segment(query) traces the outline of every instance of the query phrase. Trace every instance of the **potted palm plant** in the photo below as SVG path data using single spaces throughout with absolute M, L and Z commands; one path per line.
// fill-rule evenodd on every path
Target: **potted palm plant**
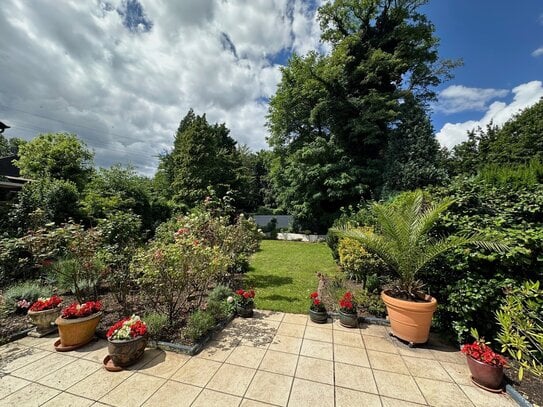
M 29 332 L 29 336 L 42 337 L 56 330 L 56 328 L 53 324 L 55 320 L 60 314 L 60 306 L 62 302 L 62 299 L 56 295 L 54 295 L 48 298 L 40 298 L 30 306 L 27 314 L 31 320 L 32 324 L 36 326 L 35 330 Z
M 326 323 L 328 316 L 324 303 L 320 300 L 318 292 L 314 292 L 310 294 L 311 303 L 309 311 L 310 318 L 312 322 L 319 323 Z
M 483 241 L 480 235 L 462 236 L 453 236 L 438 238 L 431 236 L 430 232 L 442 213 L 446 211 L 455 200 L 448 198 L 435 202 L 427 200 L 421 190 L 404 194 L 392 203 L 386 204 L 374 203 L 371 208 L 375 221 L 375 232 L 364 231 L 355 229 L 331 230 L 339 235 L 355 239 L 361 243 L 365 248 L 379 256 L 397 276 L 397 282 L 389 289 L 382 291 L 381 297 L 386 306 L 393 335 L 408 342 L 410 346 L 427 342 L 433 314 L 437 306 L 436 298 L 422 292 L 423 283 L 418 279 L 416 274 L 440 255 L 454 248 L 469 244 L 475 244 L 490 250 L 504 250 L 508 246 L 495 242 Z
M 115 323 L 108 331 L 106 335 L 108 342 L 108 355 L 104 361 L 106 370 L 113 371 L 117 371 L 124 367 L 132 365 L 142 357 L 146 346 L 148 337 L 146 324 L 137 315 L 133 315 L 129 318 L 125 318 Z
M 55 342 L 54 346 L 57 351 L 68 351 L 76 349 L 90 342 L 94 336 L 96 328 L 100 320 L 102 305 L 99 301 L 90 301 L 82 304 L 75 302 L 66 307 L 62 310 L 61 315 L 55 321 L 58 327 L 60 339 Z

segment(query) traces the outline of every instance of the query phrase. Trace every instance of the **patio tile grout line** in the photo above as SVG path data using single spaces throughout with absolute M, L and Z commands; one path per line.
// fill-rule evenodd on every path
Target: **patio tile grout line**
M 304 340 L 303 337 L 299 347 L 297 357 L 296 366 L 294 370 L 293 378 L 291 383 L 287 400 L 286 406 L 288 406 L 290 402 L 290 400 L 292 393 L 293 388 L 295 379 L 296 379 L 296 374 L 298 367 L 301 355 L 301 351 L 303 347 Z M 307 325 L 308 321 L 306 319 L 306 324 L 304 327 L 304 335 L 305 337 L 305 332 Z
M 375 388 L 377 392 L 377 394 L 379 398 L 380 405 L 383 406 L 382 396 L 378 386 L 377 381 L 374 374 L 374 369 L 373 369 L 371 361 L 368 354 L 368 350 L 364 339 L 364 335 L 360 332 L 360 335 L 362 342 L 366 355 L 367 358 L 370 371 L 375 384 Z

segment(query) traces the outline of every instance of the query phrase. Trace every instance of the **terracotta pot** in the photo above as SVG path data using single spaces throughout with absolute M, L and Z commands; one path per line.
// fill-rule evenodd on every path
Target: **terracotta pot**
M 427 295 L 425 299 L 429 302 L 415 302 L 398 299 L 391 296 L 385 291 L 382 291 L 381 297 L 385 304 L 390 322 L 393 335 L 412 344 L 422 344 L 428 341 L 430 328 L 433 314 L 437 307 L 437 302 L 435 298 Z
M 318 312 L 320 311 L 314 311 L 310 309 L 309 312 L 310 317 L 311 321 L 317 323 L 322 324 L 327 322 L 328 316 L 328 315 L 326 311 Z
M 504 375 L 503 366 L 498 366 L 490 365 L 475 359 L 468 355 L 466 355 L 467 359 L 467 363 L 470 370 L 473 382 L 480 387 L 490 391 L 501 391 Z
M 124 340 L 108 340 L 108 352 L 115 366 L 126 367 L 131 365 L 138 361 L 143 356 L 147 343 L 148 337 L 145 335 L 134 339 Z
M 253 316 L 253 307 L 245 307 L 237 305 L 236 307 L 236 311 L 239 316 L 245 318 L 249 318 Z
M 79 347 L 84 345 L 91 341 L 94 336 L 96 328 L 101 318 L 102 312 L 100 311 L 87 317 L 71 319 L 66 319 L 59 316 L 55 321 L 59 329 L 60 342 L 62 347 Z
M 36 326 L 37 333 L 40 333 L 50 331 L 55 320 L 59 317 L 60 313 L 60 307 L 55 308 L 41 311 L 33 311 L 29 310 L 27 314 L 31 320 L 32 324 Z
M 340 324 L 345 327 L 352 328 L 357 328 L 358 326 L 358 317 L 357 313 L 346 313 L 340 310 L 339 312 L 340 318 Z

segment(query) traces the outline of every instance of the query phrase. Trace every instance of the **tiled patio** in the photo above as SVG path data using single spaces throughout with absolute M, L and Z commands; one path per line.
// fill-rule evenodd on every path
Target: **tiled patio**
M 77 351 L 57 354 L 53 348 L 54 338 L 25 338 L 0 348 L 0 406 L 161 406 L 241 406 L 246 407 L 269 406 L 415 406 L 420 405 L 443 406 L 516 406 L 507 396 L 491 394 L 478 389 L 471 384 L 463 355 L 432 340 L 427 348 L 412 349 L 388 336 L 387 328 L 375 325 L 363 326 L 359 329 L 346 329 L 335 323 L 320 325 L 311 323 L 306 316 L 259 311 L 253 319 L 236 319 L 201 353 L 194 357 L 158 350 L 147 349 L 143 360 L 129 370 L 117 373 L 106 372 L 100 363 L 107 353 L 106 341 L 97 341 Z

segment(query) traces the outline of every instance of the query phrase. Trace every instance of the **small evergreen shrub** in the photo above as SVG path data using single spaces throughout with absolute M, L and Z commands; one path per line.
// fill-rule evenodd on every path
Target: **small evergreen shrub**
M 36 282 L 27 281 L 14 285 L 7 289 L 3 295 L 6 309 L 10 311 L 15 310 L 17 301 L 21 300 L 25 300 L 31 303 L 35 302 L 39 298 L 49 297 L 51 294 L 51 289 Z
M 156 340 L 160 339 L 163 335 L 163 330 L 167 327 L 168 323 L 168 316 L 165 314 L 157 312 L 149 312 L 144 315 L 143 320 L 146 323 L 149 334 L 152 338 Z
M 212 314 L 206 311 L 196 310 L 188 319 L 186 327 L 184 332 L 186 337 L 193 341 L 197 341 L 201 337 L 211 330 L 215 324 L 215 320 Z

